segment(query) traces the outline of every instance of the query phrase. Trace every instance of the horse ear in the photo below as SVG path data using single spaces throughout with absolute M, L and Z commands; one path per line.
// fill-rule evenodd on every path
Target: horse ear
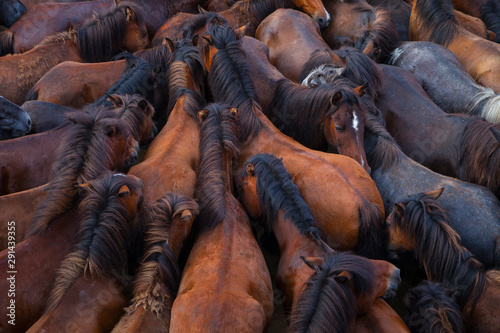
M 193 36 L 192 41 L 193 46 L 198 46 L 199 40 L 199 35 L 197 34 Z
M 436 200 L 440 197 L 444 190 L 444 187 L 442 187 L 438 189 L 433 191 L 426 192 L 425 194 L 431 197 L 432 199 Z
M 331 102 L 331 106 L 336 105 L 340 103 L 342 99 L 342 93 L 339 91 L 337 91 L 332 97 Z
M 246 171 L 248 175 L 253 176 L 255 175 L 255 169 L 254 165 L 249 163 L 249 164 L 246 165 Z
M 497 37 L 497 34 L 490 30 L 487 30 L 487 34 L 488 40 L 492 41 L 496 39 L 495 38 Z
M 239 112 L 237 108 L 231 108 L 229 109 L 230 113 L 234 116 L 237 116 Z
M 209 45 L 213 45 L 213 39 L 211 35 L 206 35 L 201 38 L 205 39 L 209 44 Z
M 402 217 L 404 217 L 405 213 L 405 208 L 402 204 L 398 203 L 395 203 L 393 208 L 394 212 L 395 212 Z
M 90 190 L 92 187 L 90 183 L 86 183 L 82 184 L 76 184 L 75 187 L 77 189 L 86 190 Z
M 500 141 L 500 129 L 496 127 L 492 126 L 490 127 L 489 128 L 489 129 L 494 137 L 499 143 Z
M 245 32 L 247 25 L 245 25 L 235 30 L 235 32 L 240 38 L 245 35 Z
M 135 13 L 133 11 L 130 7 L 126 7 L 126 17 L 127 21 L 135 21 Z
M 189 209 L 184 209 L 182 212 L 181 217 L 181 221 L 189 221 L 193 215 Z
M 127 185 L 122 185 L 119 190 L 118 195 L 118 197 L 122 197 L 129 194 L 130 192 L 130 191 Z
M 222 21 L 221 20 L 218 16 L 214 16 L 212 19 L 211 23 L 215 25 L 222 25 Z
M 112 94 L 107 96 L 106 100 L 110 102 L 114 105 L 115 108 L 119 108 L 123 106 L 123 101 L 120 95 L 114 94 Z
M 365 83 L 364 85 L 354 88 L 353 91 L 354 91 L 361 97 L 365 94 L 369 85 L 369 83 Z
M 198 9 L 199 13 L 208 13 L 208 11 L 203 8 L 199 5 L 198 4 Z
M 164 38 L 164 41 L 163 39 L 162 44 L 168 46 L 170 50 L 171 54 L 174 50 L 174 44 L 172 40 L 168 38 Z
M 201 122 L 202 122 L 207 118 L 208 114 L 206 110 L 202 110 L 198 112 L 197 115 Z
M 324 258 L 320 257 L 306 257 L 300 256 L 300 257 L 304 262 L 307 266 L 314 270 L 316 270 L 316 266 L 317 267 L 324 263 Z

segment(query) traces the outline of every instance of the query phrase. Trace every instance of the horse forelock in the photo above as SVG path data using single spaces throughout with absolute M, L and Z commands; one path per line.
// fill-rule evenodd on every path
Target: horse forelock
M 474 307 L 484 288 L 485 279 L 482 266 L 465 247 L 461 245 L 460 237 L 450 226 L 445 212 L 437 201 L 424 193 L 412 196 L 403 202 L 406 206 L 404 219 L 397 221 L 398 225 L 409 238 L 415 240 L 414 251 L 417 258 L 424 268 L 429 280 L 446 283 L 452 286 L 461 286 L 460 294 L 456 301 L 463 306 L 469 297 L 473 296 L 472 307 Z
M 61 265 L 52 291 L 47 304 L 46 314 L 57 307 L 64 295 L 74 282 L 81 276 L 93 279 L 100 279 L 110 274 L 114 271 L 120 271 L 127 266 L 127 247 L 131 238 L 129 222 L 132 217 L 119 200 L 117 194 L 122 186 L 136 187 L 127 177 L 116 177 L 110 172 L 101 179 L 91 182 L 91 189 L 87 190 L 88 194 L 82 201 L 79 208 L 79 213 L 82 217 L 79 235 L 80 240 L 75 247 L 74 251 L 67 255 Z
M 284 218 L 290 219 L 300 232 L 315 241 L 320 240 L 319 231 L 316 226 L 316 223 L 307 204 L 302 197 L 297 187 L 293 182 L 289 173 L 288 173 L 281 160 L 269 154 L 260 154 L 252 157 L 246 161 L 244 165 L 251 164 L 254 166 L 254 171 L 257 178 L 257 190 L 259 203 L 261 207 L 265 207 L 269 229 L 273 227 L 273 222 L 277 220 L 279 210 L 282 209 L 284 213 Z M 243 178 L 247 177 L 247 170 L 243 167 L 242 174 Z
M 356 316 L 356 297 L 362 294 L 369 294 L 375 286 L 375 277 L 373 266 L 368 259 L 347 253 L 334 253 L 321 264 L 307 282 L 302 292 L 299 296 L 290 318 L 289 332 L 298 332 L 314 331 L 323 332 L 348 332 Z M 354 294 L 345 283 L 336 282 L 335 278 L 342 272 L 348 272 L 351 277 L 350 283 L 354 290 Z
M 492 124 L 483 120 L 478 118 L 467 126 L 462 137 L 458 174 L 460 179 L 475 183 L 486 187 L 492 191 L 498 198 L 500 194 L 500 144 L 494 136 L 490 132 L 490 128 L 495 128 L 500 129 L 500 124 Z

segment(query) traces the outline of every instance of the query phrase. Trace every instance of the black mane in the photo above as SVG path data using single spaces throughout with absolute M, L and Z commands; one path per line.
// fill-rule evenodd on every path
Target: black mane
M 422 31 L 426 30 L 430 32 L 429 41 L 437 43 L 447 47 L 457 32 L 458 23 L 453 12 L 453 5 L 451 0 L 428 0 L 430 1 L 414 0 L 417 1 L 415 8 L 417 20 L 420 25 L 418 29 Z

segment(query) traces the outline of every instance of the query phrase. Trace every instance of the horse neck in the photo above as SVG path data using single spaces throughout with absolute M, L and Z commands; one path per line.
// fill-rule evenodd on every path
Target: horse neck
M 223 171 L 225 179 L 224 184 L 225 182 L 225 188 L 226 192 L 232 193 L 233 187 L 233 179 L 232 175 L 233 173 L 233 169 L 232 162 L 233 156 L 230 152 L 224 151 L 222 154 Z
M 47 54 L 45 58 L 56 64 L 65 61 L 69 61 L 82 62 L 79 49 L 73 38 L 66 38 L 63 42 L 59 41 L 55 41 L 35 48 L 31 51 L 39 53 L 39 52 Z

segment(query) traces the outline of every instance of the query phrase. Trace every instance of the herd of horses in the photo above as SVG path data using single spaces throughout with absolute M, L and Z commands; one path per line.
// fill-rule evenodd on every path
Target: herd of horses
M 0 299 L 3 311 L 13 304 L 16 311 L 0 315 L 0 332 L 263 332 L 267 330 L 294 332 L 500 332 L 500 8 L 496 0 L 179 0 L 92 0 L 84 1 L 6 0 L 0 2 L 0 287 L 6 293 Z M 275 324 L 277 306 L 283 307 L 285 319 Z M 405 310 L 395 306 L 394 297 L 404 295 Z M 267 256 L 280 256 L 276 265 Z

